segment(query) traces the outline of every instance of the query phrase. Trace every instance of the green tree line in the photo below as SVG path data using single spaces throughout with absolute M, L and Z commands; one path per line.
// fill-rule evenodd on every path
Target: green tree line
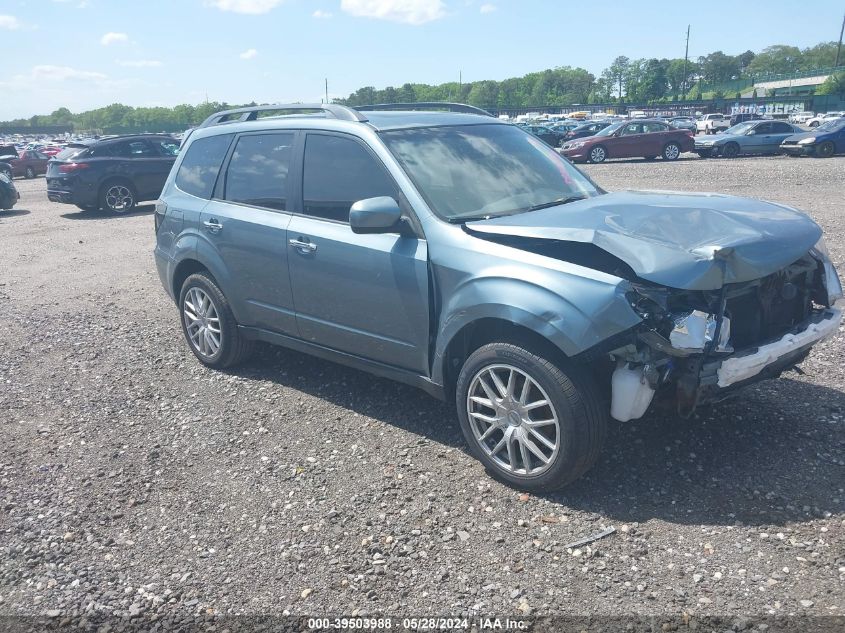
M 696 59 L 631 59 L 620 55 L 597 77 L 582 68 L 563 66 L 500 81 L 486 80 L 465 83 L 451 82 L 435 85 L 412 83 L 378 89 L 371 86 L 363 87 L 336 102 L 352 106 L 379 103 L 438 101 L 460 102 L 496 109 L 598 103 L 651 103 L 708 97 L 733 97 L 754 82 L 779 75 L 811 71 L 834 66 L 837 42 L 823 42 L 803 49 L 787 45 L 772 45 L 757 53 L 749 50 L 737 55 L 716 51 Z M 138 107 L 116 104 L 79 113 L 60 108 L 50 114 L 4 122 L 0 125 L 27 126 L 71 125 L 77 131 L 179 131 L 195 126 L 215 111 L 238 106 L 217 102 L 208 102 L 196 106 L 184 104 L 173 107 Z M 817 93 L 845 96 L 845 70 L 833 74 Z

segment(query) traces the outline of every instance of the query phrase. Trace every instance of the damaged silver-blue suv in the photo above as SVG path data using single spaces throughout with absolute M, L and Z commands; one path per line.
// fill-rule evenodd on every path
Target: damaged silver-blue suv
M 634 192 L 606 193 L 538 138 L 470 107 L 451 104 L 416 104 L 404 106 L 274 105 L 227 111 L 212 116 L 188 137 L 156 205 L 156 261 L 163 285 L 177 304 L 184 336 L 196 357 L 208 367 L 223 368 L 245 359 L 255 341 L 275 343 L 420 387 L 455 403 L 463 432 L 474 453 L 495 476 L 524 489 L 543 490 L 558 488 L 583 474 L 599 456 L 609 416 L 625 421 L 643 416 L 654 399 L 672 400 L 682 416 L 753 381 L 774 377 L 804 360 L 812 346 L 838 329 L 843 305 L 841 283 L 825 249 L 820 228 L 804 214 L 783 205 L 717 194 Z

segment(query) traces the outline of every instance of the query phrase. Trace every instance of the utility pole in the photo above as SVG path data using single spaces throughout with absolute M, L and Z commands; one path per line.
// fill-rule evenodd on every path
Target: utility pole
M 688 50 L 690 29 L 690 25 L 688 25 L 686 36 L 685 56 L 684 61 L 684 66 L 682 84 L 682 100 L 685 100 L 686 90 L 687 76 L 688 54 Z
M 843 39 L 843 33 L 845 33 L 845 15 L 843 15 L 843 21 L 840 33 L 835 64 L 834 63 L 834 68 L 838 68 L 840 64 L 841 54 Z
M 457 98 L 458 101 L 461 101 L 462 85 L 462 70 L 459 70 L 459 86 Z
M 326 77 L 325 82 L 325 103 L 327 104 L 329 103 L 328 90 L 328 81 Z

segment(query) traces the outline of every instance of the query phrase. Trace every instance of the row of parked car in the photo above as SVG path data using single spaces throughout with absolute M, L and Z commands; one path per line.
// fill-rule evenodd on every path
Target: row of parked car
M 640 119 L 604 125 L 590 124 L 573 129 L 571 137 L 565 139 L 559 151 L 572 161 L 600 163 L 609 158 L 643 157 L 649 159 L 659 156 L 667 160 L 676 160 L 682 152 L 695 152 L 702 158 L 781 153 L 794 156 L 808 155 L 825 158 L 845 152 L 845 116 L 829 119 L 810 131 L 785 121 L 758 118 L 737 123 L 724 130 L 697 136 L 691 130 L 679 128 L 659 119 Z

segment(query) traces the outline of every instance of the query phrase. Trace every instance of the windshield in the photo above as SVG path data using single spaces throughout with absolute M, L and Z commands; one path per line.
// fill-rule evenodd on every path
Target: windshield
M 828 121 L 818 127 L 815 131 L 818 132 L 834 132 L 840 129 L 845 128 L 845 118 L 841 118 Z
M 585 176 L 539 139 L 514 126 L 497 124 L 408 129 L 382 132 L 381 137 L 437 216 L 455 222 L 508 215 L 596 195 L 601 193 Z
M 69 146 L 59 152 L 55 156 L 54 158 L 62 160 L 70 159 L 86 151 L 89 147 L 81 145 L 77 145 L 75 146 Z
M 751 122 L 746 122 L 740 123 L 729 128 L 725 132 L 725 134 L 738 135 L 743 135 L 751 128 L 756 126 L 757 122 L 753 121 Z
M 593 136 L 600 137 L 610 136 L 628 122 L 625 121 L 619 121 L 621 122 L 614 123 L 605 128 Z

